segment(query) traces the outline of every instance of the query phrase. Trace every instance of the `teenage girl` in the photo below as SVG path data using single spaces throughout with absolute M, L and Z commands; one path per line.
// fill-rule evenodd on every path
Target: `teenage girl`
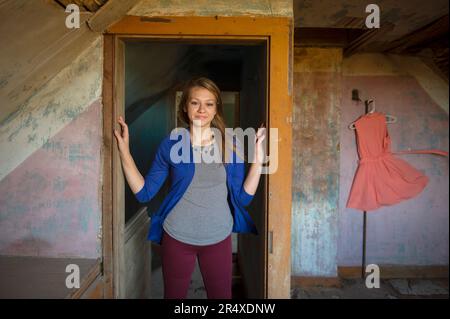
M 139 202 L 146 203 L 154 197 L 169 175 L 171 179 L 171 186 L 169 192 L 159 210 L 152 218 L 148 239 L 161 245 L 163 280 L 164 278 L 164 298 L 186 298 L 197 256 L 208 298 L 232 299 L 232 251 L 231 232 L 251 232 L 257 234 L 256 227 L 244 207 L 249 205 L 256 191 L 262 170 L 263 154 L 262 142 L 266 136 L 264 127 L 259 128 L 254 139 L 255 149 L 248 175 L 245 178 L 244 163 L 235 159 L 240 155 L 235 143 L 225 143 L 225 125 L 220 90 L 214 82 L 204 77 L 200 77 L 189 81 L 184 87 L 179 107 L 178 117 L 187 124 L 185 137 L 189 140 L 192 154 L 196 153 L 201 160 L 202 154 L 218 152 L 221 161 L 197 161 L 188 165 L 176 163 L 171 157 L 170 148 L 177 142 L 167 137 L 161 142 L 151 166 L 145 178 L 139 172 L 130 153 L 128 127 L 121 116 L 118 120 L 122 131 L 113 130 L 118 146 L 124 174 L 129 185 Z M 226 161 L 227 154 L 231 154 L 234 161 Z M 220 140 L 214 135 L 214 131 L 220 132 Z

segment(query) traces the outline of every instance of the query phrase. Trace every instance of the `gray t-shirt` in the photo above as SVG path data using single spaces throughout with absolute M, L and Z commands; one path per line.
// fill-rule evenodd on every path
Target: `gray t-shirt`
M 233 217 L 227 200 L 228 192 L 226 182 L 226 172 L 223 163 L 207 163 L 202 159 L 200 163 L 195 162 L 195 171 L 194 176 L 191 182 L 183 196 L 170 212 L 164 221 L 163 226 L 164 230 L 172 237 L 184 243 L 195 245 L 209 245 L 217 243 L 223 240 L 232 232 L 233 224 Z M 207 146 L 193 147 L 194 152 L 213 152 L 212 145 Z

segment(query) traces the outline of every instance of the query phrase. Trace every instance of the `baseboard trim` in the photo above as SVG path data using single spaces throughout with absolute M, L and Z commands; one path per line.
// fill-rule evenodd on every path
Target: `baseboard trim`
M 383 279 L 410 278 L 420 278 L 424 279 L 429 278 L 449 278 L 449 266 L 407 266 L 385 265 L 380 265 L 380 278 Z M 291 276 L 291 285 L 293 288 L 298 287 L 334 287 L 338 288 L 342 286 L 341 280 L 346 279 L 354 279 L 361 278 L 361 267 L 345 266 L 338 267 L 338 277 L 296 276 Z
M 384 279 L 407 278 L 449 278 L 449 266 L 408 266 L 386 265 L 379 265 L 380 271 L 380 278 Z M 348 267 L 342 266 L 338 268 L 338 275 L 340 278 L 347 279 L 361 278 L 361 267 L 354 267 L 350 266 Z
M 310 276 L 312 277 L 306 276 L 292 276 L 291 279 L 291 286 L 294 287 L 334 287 L 339 288 L 342 286 L 340 277 L 320 277 Z

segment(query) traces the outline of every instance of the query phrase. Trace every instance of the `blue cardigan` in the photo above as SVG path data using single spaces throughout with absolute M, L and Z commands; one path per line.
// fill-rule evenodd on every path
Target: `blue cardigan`
M 164 220 L 186 191 L 194 175 L 195 168 L 195 164 L 193 160 L 193 153 L 189 130 L 185 128 L 172 130 L 172 133 L 163 139 L 158 148 L 150 168 L 145 178 L 145 183 L 141 190 L 134 195 L 140 203 L 145 203 L 150 201 L 158 192 L 164 183 L 170 173 L 170 185 L 169 192 L 163 201 L 156 213 L 152 215 L 149 231 L 147 239 L 157 244 L 161 244 Z M 245 175 L 245 169 L 243 161 L 239 160 L 235 152 L 232 151 L 233 161 L 225 164 L 227 180 L 228 200 L 233 215 L 234 223 L 232 231 L 238 233 L 251 233 L 258 234 L 255 224 L 244 207 L 248 206 L 252 200 L 254 196 L 247 193 L 243 187 L 243 183 Z M 184 159 L 180 162 L 171 160 L 177 156 L 171 156 L 171 153 Z M 235 144 L 237 148 L 242 146 Z M 236 139 L 232 140 L 236 143 Z

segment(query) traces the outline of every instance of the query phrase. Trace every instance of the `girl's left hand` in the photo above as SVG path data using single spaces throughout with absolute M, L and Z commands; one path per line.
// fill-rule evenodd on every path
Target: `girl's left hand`
M 264 123 L 262 123 L 256 134 L 255 139 L 255 154 L 253 163 L 263 164 L 264 159 L 265 157 L 265 153 L 263 147 L 263 142 L 266 136 L 266 129 Z

